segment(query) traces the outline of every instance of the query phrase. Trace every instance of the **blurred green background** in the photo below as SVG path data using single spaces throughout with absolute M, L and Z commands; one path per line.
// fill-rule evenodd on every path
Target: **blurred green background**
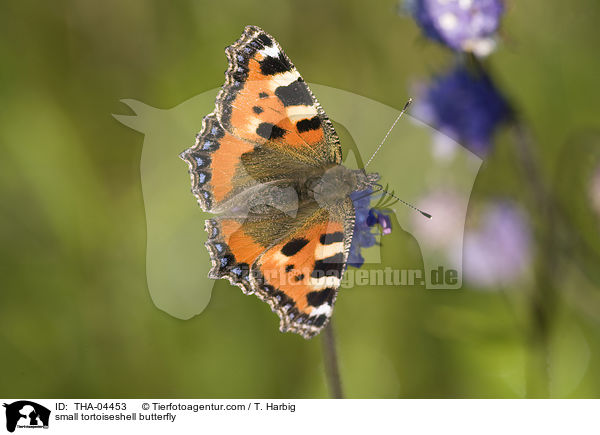
M 144 136 L 116 122 L 111 113 L 130 113 L 118 100 L 130 97 L 160 108 L 169 108 L 223 83 L 226 64 L 223 48 L 237 39 L 246 24 L 257 24 L 276 37 L 307 81 L 340 88 L 400 109 L 409 95 L 411 85 L 452 63 L 448 52 L 424 40 L 411 18 L 398 16 L 396 1 L 225 1 L 219 2 L 111 1 L 2 2 L 0 9 L 0 195 L 0 397 L 271 397 L 328 398 L 319 337 L 310 341 L 277 331 L 278 320 L 263 303 L 220 280 L 204 313 L 188 321 L 177 320 L 156 308 L 147 293 L 145 267 L 146 229 L 139 166 Z M 592 397 L 600 396 L 600 334 L 599 219 L 591 210 L 585 184 L 599 155 L 600 133 L 598 31 L 600 4 L 596 0 L 509 2 L 502 29 L 503 43 L 487 62 L 495 78 L 530 129 L 536 165 L 561 207 L 561 225 L 549 220 L 550 211 L 536 206 L 527 190 L 510 134 L 499 133 L 494 153 L 482 164 L 469 209 L 498 195 L 516 200 L 530 213 L 535 233 L 533 283 L 485 291 L 466 285 L 459 291 L 427 291 L 420 287 L 358 287 L 345 291 L 337 301 L 334 318 L 345 395 L 353 398 Z M 408 233 L 394 232 L 396 242 L 383 245 L 382 258 L 401 258 L 403 268 L 423 267 L 418 245 Z

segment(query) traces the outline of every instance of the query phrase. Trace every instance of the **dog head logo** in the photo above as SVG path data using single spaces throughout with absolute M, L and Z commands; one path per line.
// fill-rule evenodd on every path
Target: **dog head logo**
M 134 100 L 122 100 L 136 115 L 113 115 L 120 123 L 145 134 L 140 166 L 141 182 L 146 212 L 147 234 L 146 272 L 149 291 L 156 306 L 177 318 L 188 319 L 202 312 L 209 302 L 214 282 L 208 276 L 211 263 L 205 244 L 204 220 L 215 216 L 200 210 L 190 192 L 190 178 L 187 169 L 178 157 L 182 150 L 190 146 L 201 126 L 201 115 L 213 111 L 218 88 L 196 96 L 170 109 L 158 109 Z M 470 194 L 482 160 L 447 137 L 446 144 L 453 151 L 443 158 L 436 157 L 436 143 L 431 143 L 432 128 L 406 114 L 406 119 L 397 125 L 389 136 L 387 144 L 374 161 L 371 171 L 378 172 L 402 199 L 415 204 L 433 215 L 435 219 L 429 220 L 407 207 L 398 207 L 394 210 L 399 227 L 413 236 L 420 245 L 424 265 L 424 286 L 428 289 L 454 289 L 462 287 L 462 250 L 464 226 Z M 398 110 L 364 97 L 337 89 L 310 83 L 311 87 L 335 123 L 338 134 L 343 133 L 342 142 L 348 146 L 344 153 L 344 165 L 350 169 L 361 168 L 361 153 L 370 157 L 398 114 Z M 365 250 L 365 263 L 381 263 L 380 245 Z M 444 271 L 457 271 L 452 283 L 434 279 Z M 427 202 L 428 198 L 442 198 L 434 204 Z M 389 237 L 385 243 L 394 243 Z
M 17 427 L 32 428 L 47 428 L 49 424 L 49 420 L 51 411 L 43 406 L 31 401 L 22 400 L 7 404 L 2 405 L 6 408 L 6 427 L 9 432 L 14 432 Z

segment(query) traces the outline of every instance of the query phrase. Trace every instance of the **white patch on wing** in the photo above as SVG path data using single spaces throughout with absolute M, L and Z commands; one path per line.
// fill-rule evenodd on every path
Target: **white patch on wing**
M 314 291 L 322 290 L 328 288 L 336 288 L 340 286 L 341 280 L 335 276 L 332 275 L 328 276 L 323 276 L 318 278 L 310 277 L 310 285 Z
M 273 75 L 273 81 L 278 85 L 274 88 L 281 86 L 287 86 L 300 78 L 300 74 L 294 69 L 291 71 L 287 71 Z
M 276 45 L 272 45 L 272 46 L 264 48 L 258 51 L 265 57 L 269 56 L 272 57 L 276 58 L 279 56 L 280 52 Z
M 315 255 L 316 260 L 322 260 L 333 256 L 336 254 L 344 252 L 344 247 L 343 242 L 338 242 L 326 245 L 320 244 L 316 247 Z
M 310 106 L 299 105 L 297 106 L 287 106 L 286 111 L 287 115 L 292 122 L 295 122 L 304 119 L 308 119 L 312 118 L 317 115 L 317 110 L 314 105 Z
M 258 134 L 255 132 L 262 121 L 259 118 L 255 117 L 248 117 L 247 123 L 246 126 L 246 131 L 252 135 Z
M 324 314 L 328 316 L 329 316 L 332 310 L 332 308 L 329 304 L 325 303 L 315 308 L 310 312 L 310 317 L 313 317 L 318 316 Z

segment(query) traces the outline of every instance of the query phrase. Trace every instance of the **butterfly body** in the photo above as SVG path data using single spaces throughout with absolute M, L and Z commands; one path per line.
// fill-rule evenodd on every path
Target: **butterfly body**
M 313 193 L 315 201 L 324 206 L 333 206 L 348 197 L 352 192 L 364 190 L 372 187 L 379 178 L 378 174 L 374 173 L 367 174 L 362 170 L 355 170 L 349 169 L 342 165 L 338 165 L 329 169 L 317 178 L 309 180 L 309 188 Z
M 182 153 L 181 158 L 188 163 L 192 182 L 192 191 L 203 209 L 216 215 L 204 224 L 209 237 L 206 243 L 212 262 L 210 278 L 225 278 L 248 294 L 254 294 L 269 304 L 281 319 L 280 328 L 309 338 L 319 333 L 329 320 L 345 268 L 354 228 L 354 209 L 350 193 L 373 187 L 379 175 L 343 167 L 340 143 L 332 124 L 302 78 L 276 41 L 259 27 L 248 26 L 238 41 L 226 49 L 229 61 L 225 84 L 217 98 L 215 111 L 204 117 L 202 129 L 193 146 Z

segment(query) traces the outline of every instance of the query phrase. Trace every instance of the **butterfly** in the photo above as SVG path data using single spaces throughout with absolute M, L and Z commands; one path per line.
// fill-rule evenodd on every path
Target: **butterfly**
M 342 165 L 342 149 L 332 123 L 288 57 L 274 38 L 258 27 L 247 26 L 239 40 L 225 50 L 229 61 L 225 83 L 217 97 L 214 111 L 203 118 L 202 127 L 194 145 L 179 155 L 189 166 L 193 193 L 204 211 L 214 213 L 215 217 L 205 222 L 208 239 L 206 243 L 212 262 L 209 278 L 225 278 L 248 294 L 254 294 L 267 303 L 280 319 L 280 331 L 297 333 L 307 339 L 316 335 L 328 324 L 346 266 L 355 224 L 355 211 L 350 193 L 372 189 L 379 178 L 378 174 L 349 169 Z

